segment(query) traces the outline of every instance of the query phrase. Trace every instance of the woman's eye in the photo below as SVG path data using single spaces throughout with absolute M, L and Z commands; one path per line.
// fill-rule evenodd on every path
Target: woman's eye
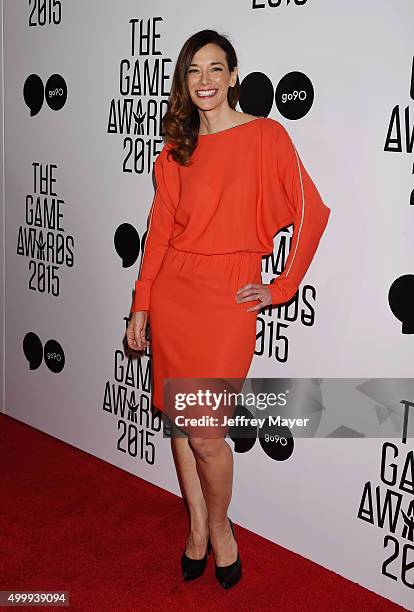
M 214 67 L 213 70 L 220 71 L 224 70 L 220 67 Z M 196 72 L 198 70 L 193 68 L 194 69 L 190 69 L 189 68 L 188 73 Z

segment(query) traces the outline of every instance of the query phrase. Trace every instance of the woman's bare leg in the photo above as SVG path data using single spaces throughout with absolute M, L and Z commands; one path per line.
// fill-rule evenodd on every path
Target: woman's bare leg
M 216 562 L 219 567 L 231 564 L 236 560 L 238 547 L 232 534 L 227 517 L 227 511 L 231 500 L 233 479 L 233 455 L 230 447 L 224 438 L 202 438 L 189 436 L 188 440 L 195 457 L 196 466 L 208 512 L 208 521 L 212 546 L 214 550 Z
M 177 473 L 182 495 L 187 505 L 190 517 L 190 534 L 186 546 L 186 553 L 190 558 L 197 559 L 202 558 L 205 553 L 208 537 L 208 512 L 199 477 L 196 466 L 194 454 L 189 445 L 187 437 L 177 437 L 173 436 L 171 439 L 171 446 Z

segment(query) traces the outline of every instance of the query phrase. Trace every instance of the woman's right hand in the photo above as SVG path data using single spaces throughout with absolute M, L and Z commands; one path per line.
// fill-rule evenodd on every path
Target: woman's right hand
M 128 346 L 133 350 L 144 350 L 148 346 L 149 342 L 145 337 L 148 315 L 148 311 L 135 311 L 132 315 L 128 325 L 126 333 Z

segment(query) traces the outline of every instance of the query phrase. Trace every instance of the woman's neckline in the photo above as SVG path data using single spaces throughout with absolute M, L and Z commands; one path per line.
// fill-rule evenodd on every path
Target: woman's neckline
M 199 137 L 209 137 L 214 136 L 225 133 L 238 128 L 244 127 L 259 120 L 265 118 L 260 116 L 243 123 L 231 127 L 226 129 L 211 133 L 212 134 L 198 134 Z

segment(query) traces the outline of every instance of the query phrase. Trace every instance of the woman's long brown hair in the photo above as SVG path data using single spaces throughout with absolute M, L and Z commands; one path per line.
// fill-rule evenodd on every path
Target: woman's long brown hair
M 236 52 L 233 46 L 225 35 L 220 34 L 214 30 L 206 29 L 196 33 L 186 40 L 178 56 L 173 76 L 170 95 L 167 104 L 167 110 L 162 119 L 162 134 L 166 143 L 170 143 L 170 149 L 169 153 L 179 165 L 188 165 L 192 154 L 197 145 L 200 121 L 198 111 L 189 94 L 187 82 L 187 72 L 195 53 L 206 44 L 212 43 L 217 45 L 223 49 L 225 53 L 229 71 L 233 71 L 238 64 Z M 234 87 L 229 87 L 227 97 L 229 106 L 234 109 L 239 99 L 240 93 L 240 83 L 238 76 Z

